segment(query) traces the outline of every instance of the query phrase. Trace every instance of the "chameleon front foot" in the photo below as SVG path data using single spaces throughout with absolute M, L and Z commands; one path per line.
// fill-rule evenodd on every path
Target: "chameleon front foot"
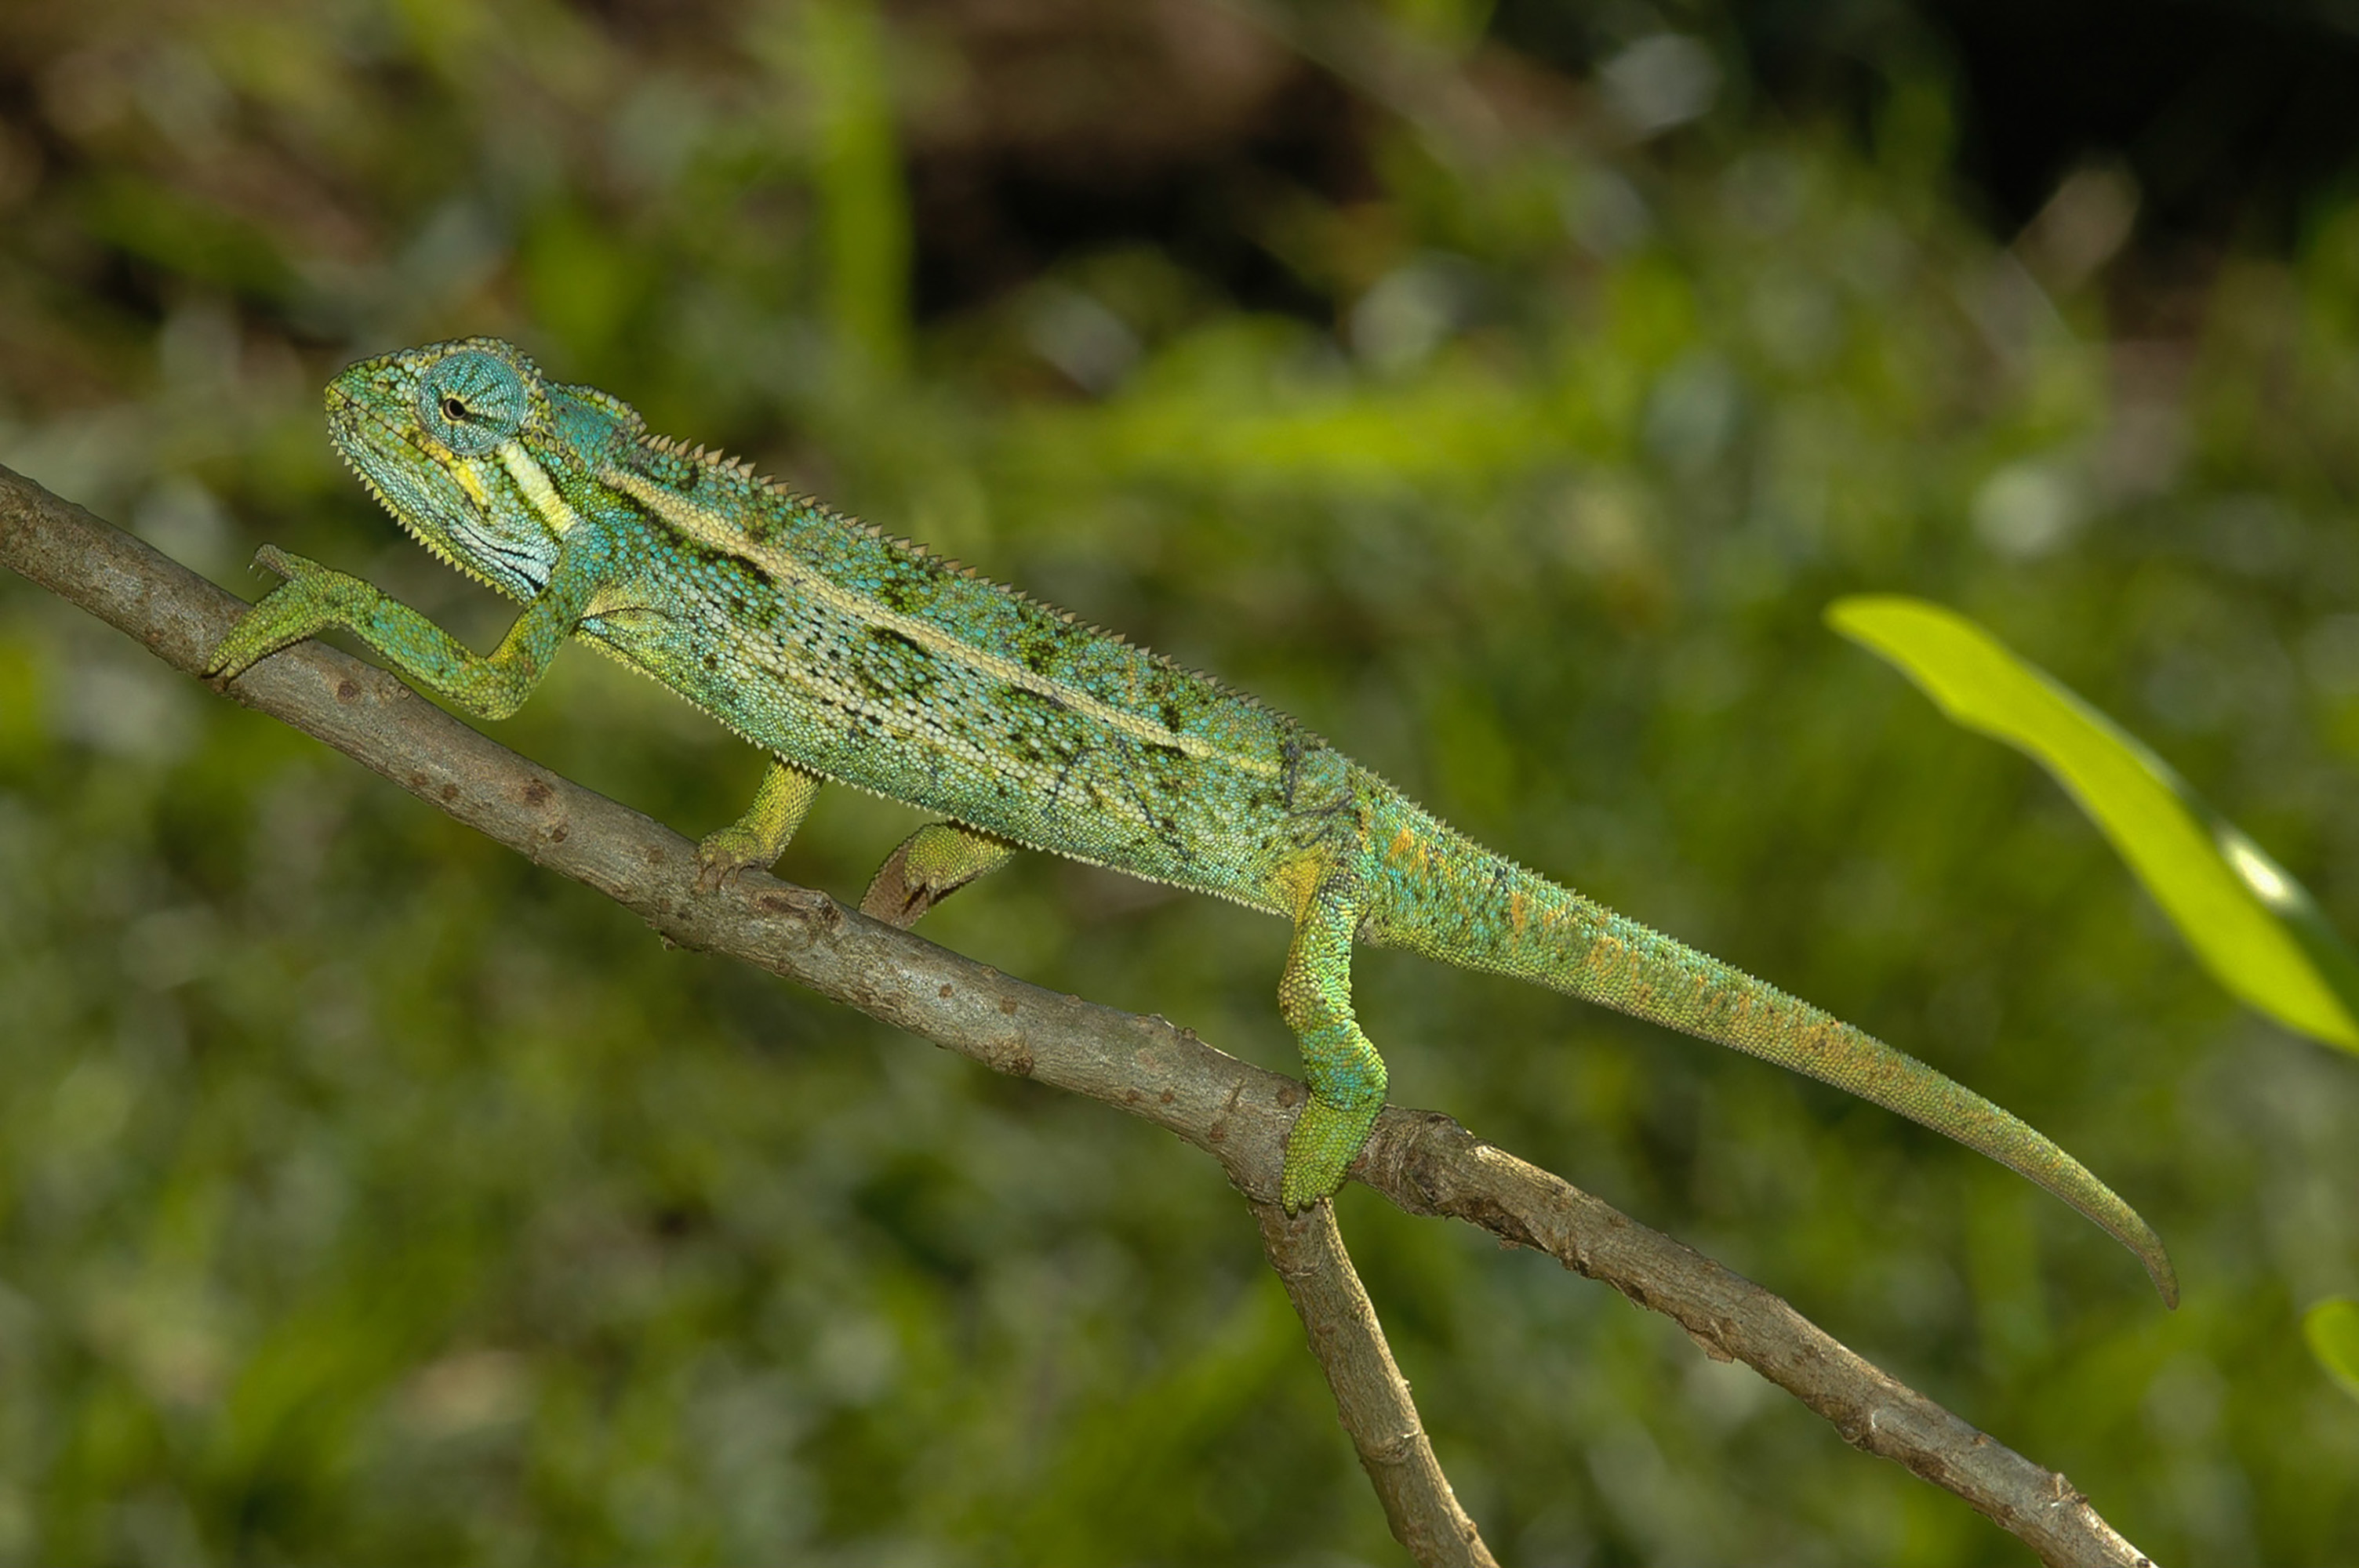
M 1350 1108 L 1323 1098 L 1314 1093 L 1289 1133 L 1286 1146 L 1281 1188 L 1281 1202 L 1290 1215 L 1333 1195 L 1343 1184 L 1348 1168 L 1366 1143 L 1383 1107 L 1381 1096 L 1364 1108 Z
M 256 553 L 254 563 L 287 579 L 241 617 L 214 650 L 204 669 L 205 678 L 233 679 L 266 656 L 337 624 L 349 624 L 383 595 L 374 586 L 266 544 Z
M 783 850 L 783 845 L 774 848 L 755 830 L 749 830 L 742 821 L 711 833 L 698 842 L 698 891 L 712 892 L 733 883 L 747 869 L 766 870 Z
M 698 845 L 699 891 L 710 892 L 734 881 L 745 869 L 766 869 L 779 858 L 808 812 L 822 783 L 819 776 L 775 758 L 750 806 L 737 821 L 705 837 Z

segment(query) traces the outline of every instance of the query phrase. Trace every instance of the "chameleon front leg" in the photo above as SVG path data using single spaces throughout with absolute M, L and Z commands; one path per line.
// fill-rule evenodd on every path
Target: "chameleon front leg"
M 933 822 L 919 828 L 892 851 L 873 879 L 860 907 L 868 916 L 905 929 L 912 925 L 930 909 L 957 890 L 1006 864 L 1016 853 L 1016 846 L 1003 838 L 951 822 Z
M 1290 1132 L 1285 1152 L 1280 1197 L 1288 1212 L 1297 1212 L 1339 1190 L 1350 1163 L 1364 1145 L 1385 1102 L 1388 1074 L 1376 1050 L 1357 1025 L 1351 1004 L 1350 954 L 1363 908 L 1358 876 L 1347 871 L 1330 870 L 1317 884 L 1299 913 L 1278 992 L 1281 1016 L 1296 1034 L 1311 1096 Z
M 358 578 L 266 546 L 257 552 L 255 562 L 288 579 L 246 613 L 216 647 L 206 669 L 208 676 L 232 678 L 271 654 L 332 627 L 347 627 L 376 649 L 397 669 L 487 719 L 513 715 L 542 677 L 557 650 L 574 628 L 597 585 L 592 575 L 577 566 L 569 570 L 563 557 L 547 589 L 525 607 L 494 654 L 479 656 L 426 617 Z
M 737 821 L 705 837 L 699 844 L 700 890 L 710 891 L 731 882 L 746 868 L 766 869 L 777 860 L 799 828 L 821 786 L 821 777 L 775 756 L 752 803 Z

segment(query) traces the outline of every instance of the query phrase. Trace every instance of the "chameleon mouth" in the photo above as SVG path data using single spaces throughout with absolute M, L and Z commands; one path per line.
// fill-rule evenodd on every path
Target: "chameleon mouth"
M 342 389 L 341 377 L 328 384 L 323 399 L 332 440 L 344 464 L 400 528 L 438 559 L 468 579 L 497 591 L 511 592 L 461 554 L 452 542 L 453 520 L 445 514 L 466 508 L 467 503 L 448 493 L 452 484 L 441 460 L 417 439 L 415 432 L 378 414 L 368 404 Z M 423 469 L 426 475 L 413 478 L 402 470 Z M 404 494 L 401 501 L 389 492 L 388 483 Z

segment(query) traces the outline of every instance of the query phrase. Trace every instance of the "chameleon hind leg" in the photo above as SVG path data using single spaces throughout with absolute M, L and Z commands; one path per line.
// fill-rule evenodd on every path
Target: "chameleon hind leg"
M 707 891 L 724 885 L 747 868 L 767 869 L 784 850 L 805 817 L 822 783 L 820 776 L 775 757 L 752 803 L 737 821 L 707 836 L 699 845 L 699 887 Z
M 1007 863 L 1017 849 L 1007 840 L 952 823 L 937 822 L 921 827 L 895 849 L 875 874 L 861 903 L 862 914 L 906 930 L 951 893 Z
M 1281 1201 L 1289 1213 L 1299 1211 L 1334 1193 L 1343 1184 L 1347 1168 L 1364 1145 L 1385 1102 L 1388 1075 L 1378 1053 L 1355 1022 L 1350 996 L 1350 953 L 1363 907 L 1358 878 L 1346 871 L 1330 871 L 1300 909 L 1277 993 L 1282 1017 L 1296 1035 L 1311 1096 L 1288 1138 L 1282 1178 Z

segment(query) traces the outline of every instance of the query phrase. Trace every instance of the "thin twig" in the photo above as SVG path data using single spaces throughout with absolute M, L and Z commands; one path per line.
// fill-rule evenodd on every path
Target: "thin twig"
M 1495 1568 L 1495 1562 L 1459 1503 L 1437 1460 L 1368 1297 L 1347 1255 L 1330 1205 L 1321 1204 L 1290 1217 L 1279 1205 L 1253 1201 L 1266 1259 L 1284 1284 L 1336 1400 L 1339 1415 L 1386 1512 L 1393 1532 L 1419 1564 L 1434 1568 Z
M 419 698 L 389 674 L 310 642 L 266 661 L 229 687 L 229 696 L 321 739 L 459 820 L 630 907 L 668 940 L 762 967 L 992 1067 L 1088 1096 L 1158 1125 L 1212 1154 L 1249 1199 L 1277 1201 L 1285 1135 L 1305 1093 L 1299 1082 L 1231 1058 L 1174 1025 L 1044 990 L 847 910 L 824 894 L 751 872 L 723 893 L 698 894 L 693 845 L 661 825 L 537 766 Z M 1352 1173 L 1409 1212 L 1458 1217 L 1515 1244 L 1535 1247 L 1680 1322 L 1709 1354 L 1745 1360 L 1834 1423 L 1845 1439 L 1951 1491 L 2031 1545 L 2049 1565 L 2130 1568 L 2147 1563 L 2061 1476 L 2033 1464 L 1868 1364 L 1774 1295 L 1553 1176 L 1482 1142 L 1439 1113 L 1389 1108 Z M 128 633 L 173 667 L 193 674 L 245 604 L 76 505 L 0 467 L 0 562 Z
M 1388 1111 L 1352 1173 L 1409 1212 L 1460 1218 L 1512 1243 L 1544 1250 L 1571 1270 L 1612 1285 L 1638 1305 L 1669 1316 L 1714 1360 L 1742 1360 L 1830 1422 L 1854 1445 L 1892 1460 L 1961 1498 L 2027 1542 L 2048 1564 L 2151 1566 L 2149 1560 L 2118 1534 L 2064 1476 L 2027 1459 L 1877 1368 L 1821 1330 L 1780 1297 L 1562 1180 L 1480 1140 L 1439 1112 Z

